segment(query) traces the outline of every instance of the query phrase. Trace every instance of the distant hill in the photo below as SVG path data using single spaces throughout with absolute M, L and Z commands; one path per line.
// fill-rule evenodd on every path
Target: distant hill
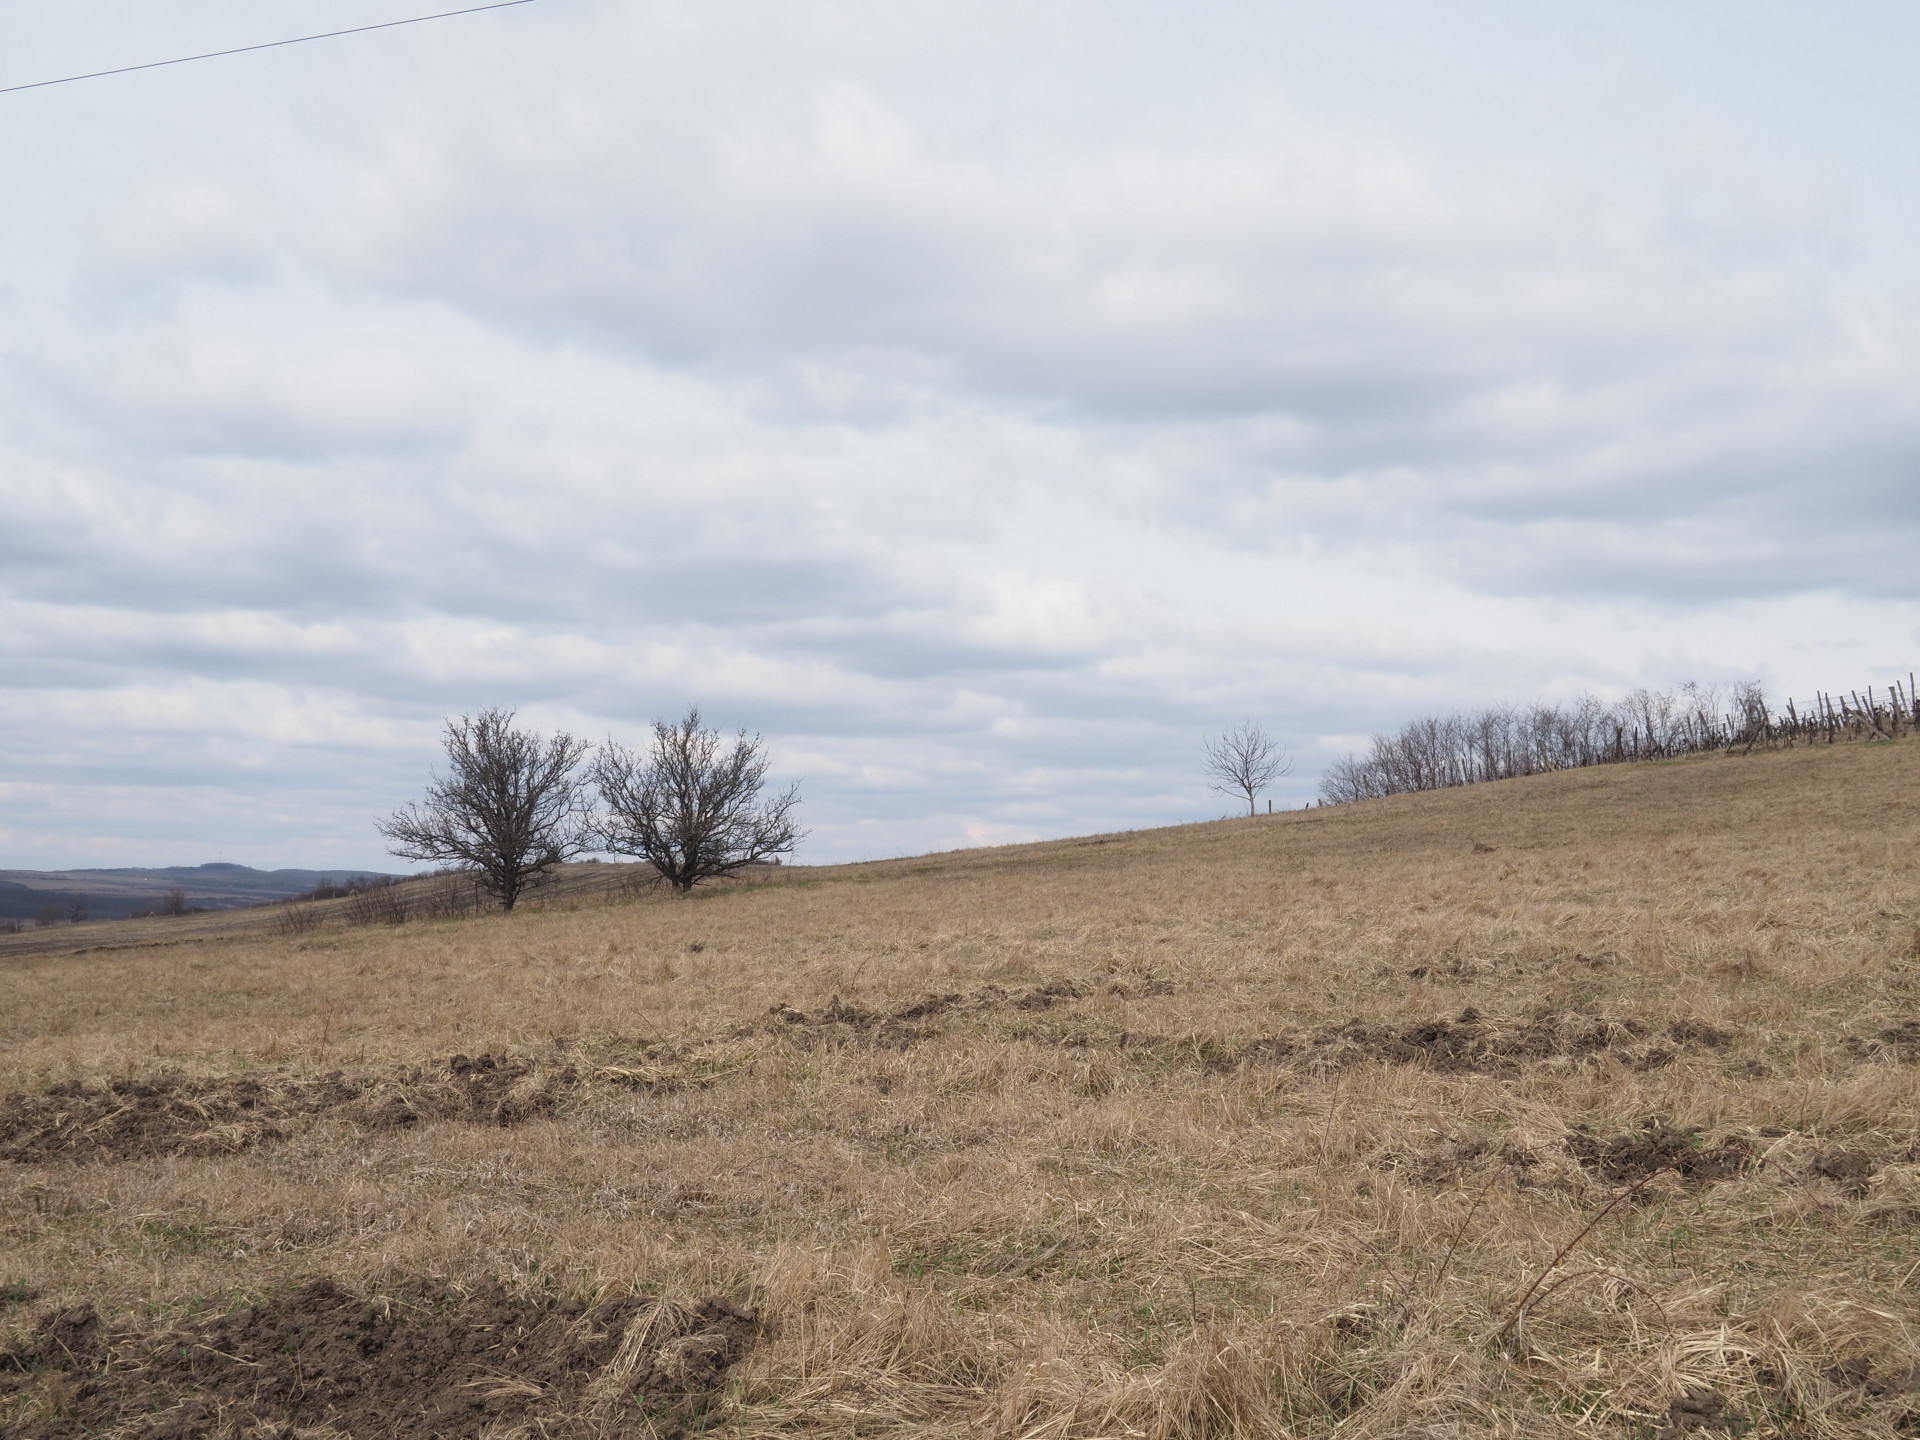
M 177 888 L 184 892 L 187 905 L 207 910 L 240 908 L 305 893 L 324 882 L 342 883 L 355 878 L 380 878 L 380 872 L 292 869 L 264 871 L 233 863 L 212 863 L 191 867 L 84 869 L 57 871 L 0 870 L 0 919 L 31 919 L 51 905 L 70 915 L 74 901 L 83 901 L 89 919 L 119 919 L 158 907 L 167 891 Z

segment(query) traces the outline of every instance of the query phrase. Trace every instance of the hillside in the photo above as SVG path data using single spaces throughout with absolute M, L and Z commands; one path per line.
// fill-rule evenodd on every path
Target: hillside
M 776 874 L 682 899 L 585 880 L 516 914 L 276 934 L 251 916 L 203 916 L 195 933 L 126 927 L 119 949 L 0 953 L 9 1003 L 0 1012 L 0 1434 L 185 1433 L 596 1435 L 1641 1435 L 1896 1436 L 1920 1429 L 1920 1182 L 1919 741 L 1592 769 L 1250 820 Z
M 299 869 L 263 871 L 232 863 L 210 863 L 197 866 L 91 869 L 56 871 L 0 870 L 0 919 L 30 919 L 50 904 L 65 911 L 76 901 L 82 902 L 89 920 L 119 919 L 158 908 L 167 890 L 181 889 L 188 905 L 208 909 L 226 909 L 254 905 L 305 893 L 324 881 L 342 882 L 354 877 L 379 878 L 370 872 L 323 872 Z

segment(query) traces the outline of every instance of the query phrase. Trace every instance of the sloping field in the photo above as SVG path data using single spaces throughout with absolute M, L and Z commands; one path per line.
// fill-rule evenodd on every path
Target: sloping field
M 1326 811 L 786 875 L 691 897 L 589 895 L 536 912 L 286 936 L 202 928 L 164 944 L 0 960 L 0 1435 L 813 1435 L 1891 1435 L 1920 1433 L 1920 886 L 1920 743 L 1900 742 L 1584 771 Z
M 284 938 L 302 938 L 313 928 L 389 923 L 397 918 L 452 918 L 469 914 L 479 905 L 472 882 L 452 875 L 424 877 L 354 895 L 316 901 L 269 897 L 247 900 L 232 908 L 210 908 L 186 914 L 98 919 L 78 925 L 57 925 L 10 934 L 0 929 L 0 963 L 30 954 L 81 954 L 234 938 L 247 932 Z M 567 904 L 593 897 L 625 897 L 654 880 L 651 866 L 589 862 L 562 867 L 537 894 L 535 909 L 550 902 Z M 315 876 L 320 872 L 290 872 Z

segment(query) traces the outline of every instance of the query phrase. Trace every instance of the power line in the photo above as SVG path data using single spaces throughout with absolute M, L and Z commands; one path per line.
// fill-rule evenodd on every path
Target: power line
M 18 85 L 0 87 L 0 94 L 9 93 L 215 58 L 391 28 L 531 3 L 533 0 L 496 0 L 492 3 L 457 10 L 362 26 L 165 60 Z

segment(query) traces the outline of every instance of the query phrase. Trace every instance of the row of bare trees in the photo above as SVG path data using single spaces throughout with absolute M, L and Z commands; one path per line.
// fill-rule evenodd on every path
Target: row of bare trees
M 648 746 L 633 751 L 610 740 L 598 747 L 560 731 L 551 736 L 515 728 L 513 711 L 492 708 L 448 722 L 444 739 L 448 771 L 433 778 L 422 801 L 410 804 L 376 825 L 398 857 L 460 866 L 506 910 L 559 864 L 594 850 L 648 861 L 665 881 L 680 891 L 792 851 L 804 834 L 794 814 L 800 801 L 797 783 L 778 795 L 762 798 L 769 758 L 761 738 L 741 731 L 730 741 L 705 725 L 696 707 L 677 722 L 655 721 Z
M 1580 767 L 1712 752 L 1748 752 L 1754 749 L 1892 738 L 1920 729 L 1920 702 L 1912 678 L 1886 687 L 1884 699 L 1874 690 L 1820 695 L 1804 710 L 1791 701 L 1775 710 L 1756 681 L 1725 688 L 1689 683 L 1670 693 L 1641 689 L 1612 704 L 1587 694 L 1569 702 L 1497 707 L 1415 719 L 1393 735 L 1374 735 L 1369 750 L 1334 763 L 1321 778 L 1321 797 L 1327 803 L 1341 803 Z
M 333 919 L 347 926 L 401 925 L 411 920 L 453 919 L 482 912 L 488 893 L 480 876 L 464 866 L 456 866 L 410 881 L 391 876 L 357 877 L 343 885 L 320 884 L 311 891 L 280 902 L 273 923 L 277 933 L 291 937 L 308 935 Z

